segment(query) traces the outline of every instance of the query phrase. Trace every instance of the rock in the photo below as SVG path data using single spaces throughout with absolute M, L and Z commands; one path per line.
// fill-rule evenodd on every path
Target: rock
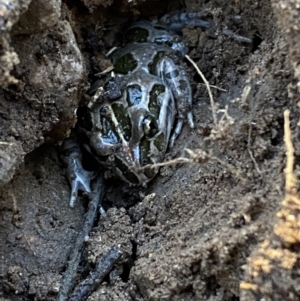
M 20 163 L 22 159 L 23 150 L 21 145 L 17 142 L 0 142 L 0 186 L 10 181 L 12 178 L 14 174 L 16 168 Z

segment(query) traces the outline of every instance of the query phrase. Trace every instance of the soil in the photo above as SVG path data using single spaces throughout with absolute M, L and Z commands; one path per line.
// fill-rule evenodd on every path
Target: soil
M 2 86 L 0 109 L 0 180 L 2 184 L 0 194 L 0 300 L 56 300 L 74 242 L 83 225 L 88 198 L 82 194 L 73 209 L 68 206 L 70 190 L 60 158 L 58 145 L 69 133 L 76 120 L 75 109 L 85 101 L 84 92 L 95 79 L 94 75 L 111 65 L 104 55 L 111 47 L 121 45 L 120 33 L 125 26 L 136 19 L 154 20 L 168 13 L 183 11 L 192 12 L 209 11 L 208 18 L 215 23 L 253 40 L 252 44 L 245 44 L 213 31 L 203 32 L 200 28 L 185 27 L 183 36 L 190 49 L 189 55 L 197 64 L 210 84 L 222 89 L 211 88 L 216 108 L 216 121 L 213 117 L 211 104 L 207 89 L 196 70 L 188 61 L 184 61 L 194 91 L 193 108 L 196 127 L 192 130 L 186 124 L 173 149 L 167 151 L 165 162 L 180 157 L 190 157 L 185 149 L 194 150 L 192 163 L 164 166 L 147 188 L 129 187 L 112 176 L 106 176 L 106 190 L 103 205 L 107 215 L 99 215 L 83 251 L 75 282 L 79 282 L 92 272 L 96 264 L 111 248 L 117 246 L 123 254 L 112 271 L 87 300 L 229 300 L 300 300 L 300 247 L 299 222 L 300 202 L 292 208 L 297 226 L 285 236 L 278 234 L 282 217 L 280 213 L 285 194 L 285 176 L 284 111 L 289 108 L 296 157 L 295 173 L 299 174 L 298 110 L 299 92 L 299 0 L 279 1 L 225 1 L 221 0 L 203 1 L 135 1 L 52 1 L 32 0 L 15 2 L 10 6 L 3 1 L 5 21 L 1 33 L 2 48 L 0 81 Z

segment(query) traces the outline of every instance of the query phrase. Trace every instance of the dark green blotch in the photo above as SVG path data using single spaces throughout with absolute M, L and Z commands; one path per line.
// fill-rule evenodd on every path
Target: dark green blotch
M 127 42 L 136 42 L 143 43 L 147 42 L 149 34 L 147 29 L 142 28 L 138 27 L 136 27 L 128 30 L 125 35 L 125 38 Z
M 141 163 L 140 161 L 141 166 L 144 166 L 148 164 L 151 164 L 151 161 L 148 155 L 149 155 L 150 149 L 150 142 L 149 140 L 144 138 L 141 142 L 140 145 Z M 155 175 L 155 169 L 153 169 L 148 167 L 143 170 L 143 171 L 146 176 L 148 179 L 152 179 Z
M 131 131 L 131 120 L 128 114 L 127 108 L 126 108 L 121 104 L 117 103 L 113 103 L 111 106 L 116 118 L 119 123 L 121 129 L 125 138 L 128 141 L 130 139 Z
M 148 157 L 150 150 L 150 141 L 148 139 L 144 138 L 143 138 L 140 143 L 140 165 L 143 166 L 144 166 L 151 163 L 150 158 Z
M 156 72 L 156 67 L 158 62 L 161 58 L 165 56 L 165 51 L 158 51 L 154 57 L 151 63 L 148 64 L 148 67 L 150 74 L 157 75 Z
M 151 93 L 150 91 L 150 96 L 149 109 L 152 114 L 158 119 L 160 111 L 161 105 L 158 100 L 158 96 L 161 94 L 165 92 L 165 87 L 164 85 L 156 84 L 152 87 Z
M 154 140 L 154 144 L 159 151 L 162 152 L 165 150 L 165 135 L 162 131 L 160 134 L 156 136 Z
M 135 185 L 139 184 L 138 178 L 136 177 L 134 173 L 131 172 L 128 168 L 119 158 L 115 157 L 115 161 L 116 167 L 118 167 L 122 173 L 125 178 L 131 183 Z
M 114 71 L 118 74 L 127 74 L 132 71 L 135 70 L 138 65 L 138 63 L 134 57 L 131 53 L 128 53 L 118 59 L 114 65 Z
M 148 167 L 144 169 L 144 173 L 148 179 L 152 179 L 155 175 L 156 174 L 155 169 Z
M 179 88 L 181 91 L 185 91 L 187 89 L 188 85 L 186 81 L 184 80 L 180 80 L 179 83 Z

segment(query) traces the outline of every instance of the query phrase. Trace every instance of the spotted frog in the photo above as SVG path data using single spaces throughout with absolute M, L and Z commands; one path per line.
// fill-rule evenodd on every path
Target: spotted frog
M 111 57 L 117 82 L 121 83 L 121 92 L 120 97 L 113 99 L 103 99 L 94 104 L 91 111 L 94 128 L 89 132 L 91 152 L 103 162 L 110 162 L 113 170 L 122 180 L 134 185 L 148 183 L 158 171 L 148 166 L 162 161 L 168 145 L 173 145 L 176 138 L 181 131 L 184 121 L 188 120 L 190 127 L 194 127 L 192 112 L 192 93 L 187 74 L 180 62 L 187 49 L 177 36 L 172 35 L 164 28 L 145 21 L 134 24 L 126 33 L 126 38 L 133 41 L 124 47 L 112 53 Z M 174 130 L 171 134 L 174 125 Z
M 181 63 L 186 53 L 187 49 L 180 36 L 170 31 L 166 27 L 146 21 L 142 21 L 134 24 L 126 30 L 125 37 L 127 44 L 110 55 L 114 68 L 114 75 L 103 88 L 98 89 L 94 101 L 89 104 L 85 120 L 89 120 L 90 127 L 84 129 L 88 142 L 84 146 L 101 164 L 110 169 L 125 182 L 134 185 L 145 185 L 157 174 L 158 169 L 151 166 L 162 161 L 168 146 L 173 146 L 176 139 L 182 130 L 183 124 L 187 120 L 190 127 L 194 128 L 192 109 L 192 92 L 187 74 Z M 84 170 L 81 164 L 80 149 L 74 141 L 67 140 L 64 144 L 63 148 L 66 155 L 64 159 L 68 167 L 68 174 L 72 188 L 70 204 L 72 207 L 76 198 L 78 189 L 89 192 L 91 173 Z

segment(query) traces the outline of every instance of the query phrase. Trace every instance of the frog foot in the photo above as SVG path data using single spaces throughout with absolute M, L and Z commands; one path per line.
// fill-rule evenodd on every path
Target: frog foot
M 70 203 L 70 207 L 74 207 L 78 194 L 79 190 L 89 193 L 91 192 L 90 182 L 93 177 L 94 172 L 87 171 L 83 168 L 82 163 L 82 155 L 79 147 L 75 139 L 69 138 L 63 142 L 62 147 L 62 158 L 67 168 L 67 176 L 69 180 L 71 187 Z

